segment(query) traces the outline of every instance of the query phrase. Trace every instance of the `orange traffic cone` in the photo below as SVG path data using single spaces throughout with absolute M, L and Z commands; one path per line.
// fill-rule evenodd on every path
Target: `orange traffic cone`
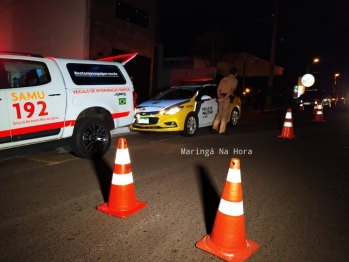
M 315 122 L 324 122 L 323 117 L 323 113 L 322 106 L 323 105 L 319 104 L 317 110 L 317 111 L 313 120 Z
M 230 166 L 225 184 L 223 190 L 220 202 L 214 223 L 211 235 L 204 236 L 200 241 L 196 243 L 196 247 L 221 258 L 226 261 L 244 261 L 248 258 L 258 249 L 259 245 L 255 242 L 246 238 L 243 205 L 243 198 L 241 182 L 240 161 L 238 158 L 231 158 Z
M 126 140 L 125 138 L 119 138 L 118 142 L 113 174 L 109 196 L 108 202 L 98 206 L 97 209 L 102 212 L 122 218 L 129 216 L 135 213 L 146 206 L 146 203 L 136 200 L 135 188 L 134 187 L 132 172 L 130 161 L 129 153 Z
M 304 105 L 302 99 L 300 102 L 299 111 L 304 111 Z
M 313 114 L 316 114 L 317 112 L 318 104 L 317 106 L 317 101 L 314 102 Z
M 283 128 L 281 134 L 277 137 L 282 138 L 287 138 L 291 139 L 297 137 L 294 134 L 293 129 L 292 112 L 290 108 L 288 108 L 285 118 Z

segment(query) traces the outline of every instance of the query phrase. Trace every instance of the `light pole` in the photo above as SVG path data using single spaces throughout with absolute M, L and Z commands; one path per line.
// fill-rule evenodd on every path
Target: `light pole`
M 309 65 L 309 61 L 308 64 L 307 68 L 307 72 L 308 74 L 311 67 L 314 63 L 317 63 L 321 60 L 319 58 L 315 58 L 311 61 L 313 62 Z
M 270 58 L 269 71 L 267 88 L 266 92 L 267 94 L 265 98 L 265 102 L 266 106 L 270 106 L 272 102 L 272 94 L 273 88 L 274 72 L 275 62 L 276 50 L 276 46 L 277 26 L 278 16 L 279 0 L 275 0 L 275 8 L 273 16 L 273 27 L 272 36 L 271 51 Z
M 334 76 L 334 88 L 333 92 L 335 90 L 337 82 L 336 80 L 338 76 L 340 76 L 339 72 L 338 74 L 337 72 Z M 339 88 L 337 88 L 337 93 L 339 90 Z
M 341 74 L 337 73 L 335 75 L 335 85 L 336 83 L 336 78 Z

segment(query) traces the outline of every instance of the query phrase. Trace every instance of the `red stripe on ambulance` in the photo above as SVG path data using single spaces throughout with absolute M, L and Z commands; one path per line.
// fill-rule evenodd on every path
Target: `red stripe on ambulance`
M 36 132 L 45 131 L 55 129 L 59 129 L 64 127 L 75 126 L 76 121 L 74 120 L 68 120 L 64 122 L 63 121 L 54 123 L 38 125 L 28 127 L 18 128 L 10 130 L 6 130 L 0 131 L 0 138 L 13 136 Z M 130 111 L 126 111 L 128 112 L 124 112 L 116 113 L 112 114 L 113 119 L 115 119 L 127 116 L 130 114 Z
M 53 123 L 47 124 L 38 125 L 34 126 L 26 127 L 21 128 L 13 129 L 11 131 L 12 136 L 20 135 L 37 132 L 50 130 L 55 129 L 59 129 L 64 127 L 64 122 L 62 121 L 60 122 Z
M 128 112 L 124 112 L 116 113 L 112 114 L 113 119 L 124 117 L 128 116 L 130 113 L 130 111 L 126 111 Z

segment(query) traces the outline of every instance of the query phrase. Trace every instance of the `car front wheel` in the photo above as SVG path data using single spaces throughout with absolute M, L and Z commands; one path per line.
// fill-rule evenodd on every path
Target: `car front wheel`
M 181 134 L 181 135 L 189 137 L 194 135 L 196 133 L 198 126 L 198 120 L 197 116 L 193 113 L 189 113 L 186 118 L 185 121 L 184 125 L 184 129 Z
M 97 158 L 101 157 L 109 150 L 111 142 L 111 133 L 106 122 L 99 118 L 85 118 L 78 120 L 72 136 L 70 142 L 73 152 L 79 157 L 89 159 Z

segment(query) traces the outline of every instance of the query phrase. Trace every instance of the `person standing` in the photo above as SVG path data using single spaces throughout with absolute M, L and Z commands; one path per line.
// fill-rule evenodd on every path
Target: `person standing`
M 231 100 L 231 97 L 236 89 L 238 82 L 236 78 L 237 74 L 237 68 L 234 67 L 229 70 L 230 74 L 222 79 L 219 84 L 217 90 L 218 113 L 216 115 L 213 123 L 212 130 L 213 133 L 218 133 L 221 135 L 230 135 L 226 130 L 226 126 L 229 119 L 229 112 Z

